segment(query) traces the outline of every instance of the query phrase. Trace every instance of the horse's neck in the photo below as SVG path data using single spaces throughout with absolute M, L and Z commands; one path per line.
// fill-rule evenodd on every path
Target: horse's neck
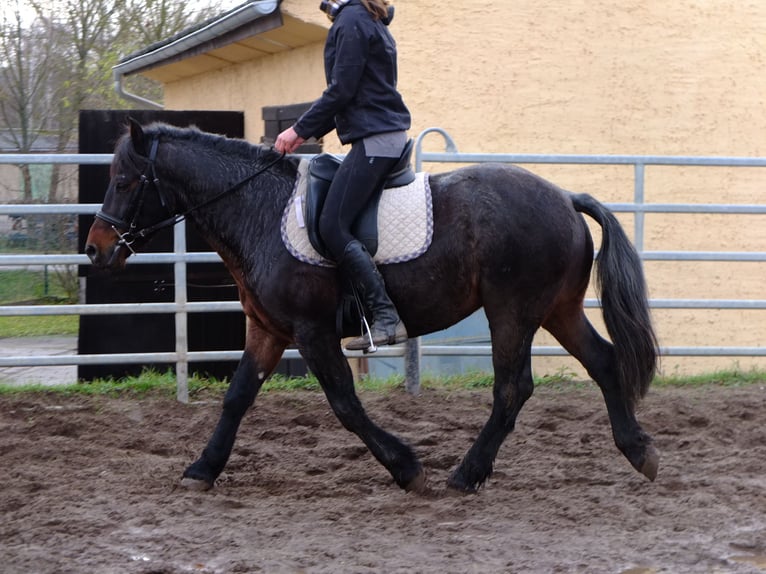
M 190 147 L 186 160 L 174 164 L 191 166 L 188 170 L 179 170 L 171 175 L 179 212 L 188 212 L 188 216 L 211 245 L 223 256 L 247 257 L 248 252 L 279 237 L 281 213 L 288 198 L 291 187 L 289 176 L 276 176 L 270 170 L 258 175 L 243 186 L 238 186 L 242 181 L 263 168 L 264 158 L 247 165 L 250 161 L 223 156 L 208 160 L 210 167 L 199 161 L 197 154 Z

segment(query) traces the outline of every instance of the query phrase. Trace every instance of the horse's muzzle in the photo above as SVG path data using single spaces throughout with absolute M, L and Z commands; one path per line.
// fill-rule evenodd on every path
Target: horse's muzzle
M 125 267 L 126 259 L 129 254 L 127 249 L 123 249 L 123 245 L 117 240 L 119 239 L 114 230 L 98 220 L 92 225 L 87 237 L 84 252 L 91 261 L 94 267 L 101 269 L 120 269 Z
M 121 269 L 125 267 L 126 261 L 126 256 L 123 256 L 123 250 L 121 245 L 116 243 L 106 250 L 102 250 L 92 243 L 88 243 L 85 247 L 85 253 L 91 261 L 94 267 L 102 269 Z

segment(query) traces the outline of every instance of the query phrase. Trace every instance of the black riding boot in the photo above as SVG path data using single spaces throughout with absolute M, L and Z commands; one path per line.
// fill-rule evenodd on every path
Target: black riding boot
M 400 343 L 406 341 L 408 337 L 405 326 L 400 319 L 395 307 L 386 292 L 384 282 L 372 258 L 363 245 L 357 241 L 352 241 L 347 244 L 339 266 L 342 275 L 350 281 L 359 294 L 366 309 L 372 316 L 372 323 L 370 327 L 372 342 L 374 346 Z M 366 350 L 371 347 L 370 337 L 366 332 L 352 340 L 346 345 L 346 350 Z

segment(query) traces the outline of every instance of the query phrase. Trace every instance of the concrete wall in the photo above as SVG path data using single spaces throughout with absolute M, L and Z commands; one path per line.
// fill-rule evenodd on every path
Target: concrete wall
M 483 2 L 446 3 L 435 0 L 398 0 L 392 29 L 399 46 L 400 88 L 413 114 L 413 136 L 432 125 L 447 129 L 463 152 L 482 152 L 766 156 L 766 3 L 756 0 L 649 0 L 616 2 L 600 0 L 487 0 Z M 263 132 L 261 107 L 314 100 L 324 87 L 320 44 L 234 68 L 165 86 L 168 108 L 245 110 L 247 139 L 258 142 Z M 648 215 L 646 222 L 645 249 L 758 251 L 766 244 L 766 216 Z M 648 167 L 646 177 L 647 202 L 765 203 L 766 169 Z M 648 263 L 646 267 L 652 297 L 765 298 L 766 265 L 755 263 Z M 766 311 L 657 311 L 655 315 L 662 345 L 734 345 L 763 346 L 766 339 Z M 565 188 L 589 192 L 604 201 L 632 201 L 633 188 L 631 167 L 528 166 Z M 690 372 L 732 366 L 733 359 L 665 358 L 664 372 Z M 324 22 L 314 0 L 284 0 L 282 10 L 299 17 Z M 536 373 L 576 369 L 572 360 L 535 359 Z M 739 359 L 738 365 L 766 367 L 765 359 Z M 437 136 L 427 138 L 425 149 L 438 150 L 444 145 Z M 340 149 L 333 135 L 326 137 L 331 152 Z M 428 165 L 431 172 L 455 168 L 450 165 Z M 620 216 L 629 232 L 633 229 L 631 216 Z

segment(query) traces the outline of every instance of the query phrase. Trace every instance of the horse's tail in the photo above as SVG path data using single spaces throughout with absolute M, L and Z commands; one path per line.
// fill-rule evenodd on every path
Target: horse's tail
M 615 349 L 621 386 L 630 405 L 635 405 L 646 393 L 656 371 L 658 358 L 658 346 L 650 315 L 645 279 L 641 259 L 616 218 L 609 209 L 587 194 L 572 194 L 571 198 L 576 211 L 587 214 L 599 223 L 602 229 L 602 244 L 596 259 L 596 285 L 600 295 L 604 320 Z

